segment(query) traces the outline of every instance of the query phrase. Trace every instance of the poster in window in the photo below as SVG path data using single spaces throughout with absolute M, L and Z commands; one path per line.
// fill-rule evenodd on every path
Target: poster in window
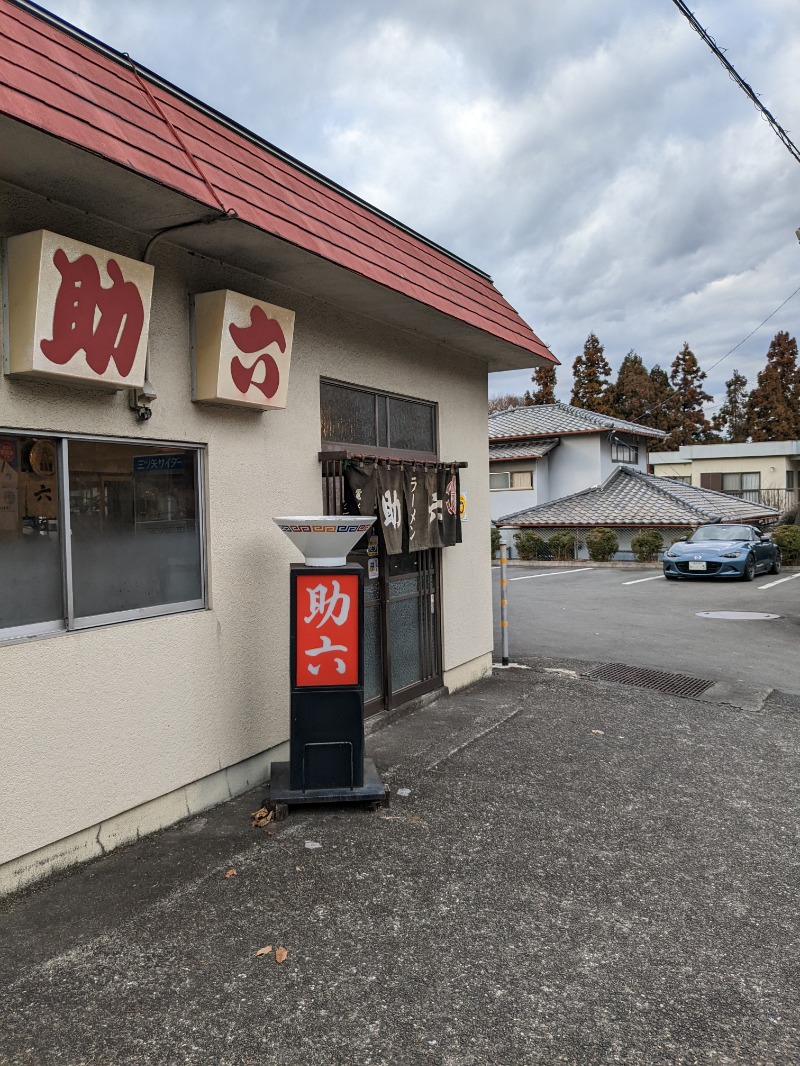
M 56 481 L 55 477 L 39 477 L 33 473 L 21 476 L 24 480 L 24 512 L 26 518 L 46 518 L 53 519 L 58 517 L 58 501 Z
M 13 376 L 59 381 L 113 390 L 142 387 L 144 383 L 154 268 L 148 264 L 41 229 L 8 239 L 9 354 L 8 373 Z
M 295 317 L 295 312 L 230 290 L 219 290 L 195 295 L 194 300 L 194 401 L 237 406 L 261 410 L 286 409 Z
M 16 532 L 19 522 L 18 489 L 19 475 L 15 464 L 7 459 L 0 458 L 0 532 Z M 7 450 L 4 454 L 8 454 Z

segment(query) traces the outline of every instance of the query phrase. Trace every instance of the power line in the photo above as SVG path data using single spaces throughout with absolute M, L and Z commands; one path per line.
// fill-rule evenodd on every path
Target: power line
M 745 337 L 713 364 L 704 372 L 706 375 L 748 340 L 776 314 L 800 291 L 799 285 L 784 301 Z M 676 398 L 680 398 L 682 391 L 677 389 L 655 406 L 644 412 L 640 417 L 646 417 L 654 413 Z M 709 410 L 719 406 L 719 404 L 708 404 L 702 410 Z
M 753 103 L 795 159 L 800 163 L 800 151 L 748 83 L 740 76 L 716 42 L 699 23 L 693 14 L 682 0 L 673 0 L 674 4 L 689 22 L 692 27 L 706 43 L 726 69 L 730 77 L 743 91 Z
M 764 325 L 800 291 L 800 286 L 789 296 L 769 315 L 744 338 L 729 351 L 708 368 L 707 374 L 711 371 L 749 339 Z

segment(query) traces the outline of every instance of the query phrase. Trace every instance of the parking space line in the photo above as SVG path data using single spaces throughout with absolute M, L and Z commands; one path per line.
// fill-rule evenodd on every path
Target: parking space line
M 664 574 L 659 574 L 650 577 L 628 581 L 621 583 L 624 585 L 630 585 L 664 578 Z
M 509 579 L 509 581 L 514 581 L 527 580 L 542 577 L 584 572 L 594 570 L 594 566 L 589 568 L 576 568 L 563 571 L 550 572 L 539 574 L 528 575 Z
M 776 580 L 764 585 L 760 586 L 759 585 L 759 589 L 766 589 L 771 588 L 782 583 L 800 578 L 800 574 L 794 574 L 789 576 Z

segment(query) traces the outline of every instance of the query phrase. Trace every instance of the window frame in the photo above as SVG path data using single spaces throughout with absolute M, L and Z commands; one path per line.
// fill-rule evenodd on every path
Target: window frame
M 532 491 L 534 487 L 534 472 L 532 468 L 527 468 L 522 470 L 494 471 L 490 469 L 490 492 L 505 491 Z M 530 484 L 521 486 L 513 484 L 514 475 L 527 474 L 530 479 Z M 491 482 L 492 477 L 506 477 L 508 482 L 504 485 L 492 487 Z
M 439 406 L 437 402 L 389 391 L 357 385 L 347 382 L 320 376 L 320 415 L 322 415 L 322 405 L 321 394 L 323 385 L 327 385 L 365 394 L 372 396 L 374 403 L 375 431 L 376 441 L 380 439 L 381 421 L 379 414 L 379 403 L 383 400 L 387 441 L 386 445 L 357 442 L 340 442 L 322 437 L 322 420 L 320 416 L 321 440 L 321 451 L 346 451 L 352 453 L 356 448 L 359 455 L 380 457 L 390 454 L 393 458 L 432 462 L 438 461 L 439 430 Z M 420 405 L 431 409 L 433 425 L 433 451 L 421 451 L 397 448 L 391 442 L 391 425 L 389 400 L 399 400 Z
M 206 497 L 206 446 L 198 443 L 155 439 L 130 438 L 97 434 L 61 433 L 24 428 L 0 426 L 0 436 L 32 436 L 53 441 L 57 450 L 59 502 L 58 517 L 62 581 L 61 586 L 62 618 L 37 623 L 0 628 L 0 645 L 57 634 L 82 631 L 122 622 L 208 609 L 208 563 Z M 135 448 L 166 447 L 195 452 L 196 461 L 195 474 L 196 507 L 200 562 L 200 597 L 191 600 L 93 615 L 75 615 L 69 496 L 69 444 L 70 440 L 125 445 Z
M 640 448 L 638 444 L 633 444 L 616 439 L 611 442 L 611 462 L 638 465 Z M 623 450 L 629 453 L 632 453 L 633 457 L 620 457 L 618 453 Z

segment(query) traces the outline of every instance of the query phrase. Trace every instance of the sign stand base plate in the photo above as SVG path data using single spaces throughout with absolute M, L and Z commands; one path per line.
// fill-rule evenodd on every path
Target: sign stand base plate
M 346 788 L 291 789 L 289 783 L 289 761 L 272 762 L 269 793 L 264 805 L 269 809 L 276 811 L 277 820 L 286 813 L 285 808 L 292 806 L 337 803 L 362 802 L 385 806 L 389 804 L 390 794 L 388 786 L 384 785 L 372 760 L 364 758 L 363 769 L 363 783 L 362 787 Z

